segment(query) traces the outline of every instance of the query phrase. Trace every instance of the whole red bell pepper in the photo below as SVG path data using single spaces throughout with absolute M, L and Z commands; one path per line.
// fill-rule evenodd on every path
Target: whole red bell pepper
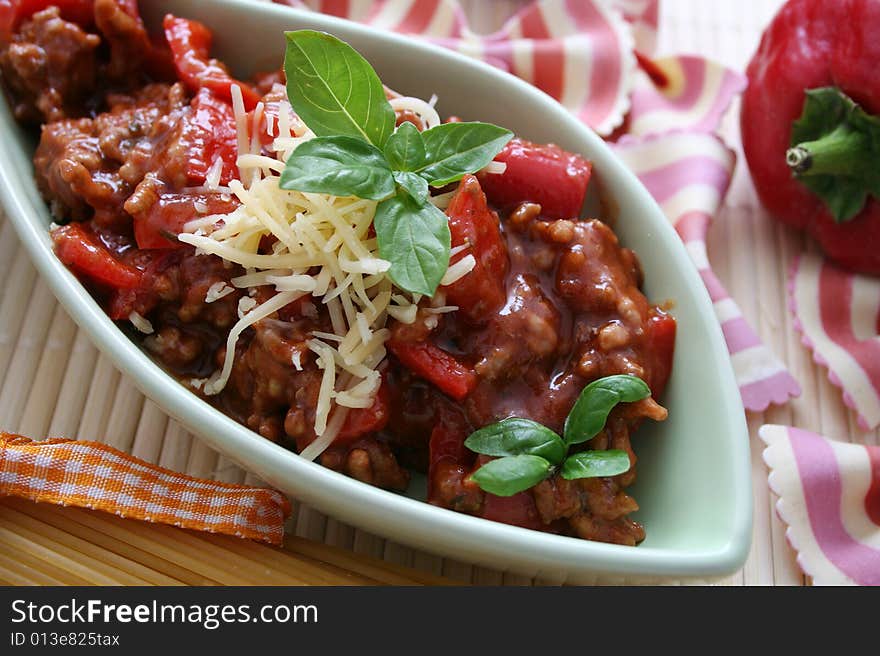
M 852 270 L 880 275 L 880 56 L 880 3 L 876 0 L 789 0 L 769 25 L 747 70 L 749 85 L 743 97 L 741 119 L 742 143 L 754 183 L 762 203 L 777 219 L 809 232 L 833 261 Z

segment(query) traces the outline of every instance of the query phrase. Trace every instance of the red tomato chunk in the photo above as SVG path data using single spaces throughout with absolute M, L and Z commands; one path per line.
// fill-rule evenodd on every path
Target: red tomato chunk
M 259 95 L 247 84 L 234 79 L 228 72 L 224 65 L 215 59 L 209 59 L 212 35 L 209 29 L 200 22 L 176 17 L 169 14 L 165 18 L 163 23 L 166 37 L 174 58 L 174 62 L 180 78 L 193 90 L 206 88 L 219 97 L 227 100 L 231 99 L 231 85 L 235 84 L 241 88 L 245 109 L 251 110 L 259 100 Z
M 191 102 L 192 112 L 185 121 L 181 138 L 181 143 L 187 154 L 186 171 L 190 184 L 194 186 L 203 185 L 211 168 L 218 159 L 223 163 L 219 180 L 224 185 L 238 176 L 236 161 L 238 155 L 235 120 L 231 105 L 226 101 L 215 97 L 209 89 L 202 88 Z
M 134 215 L 134 232 L 138 247 L 144 249 L 180 248 L 186 245 L 176 239 L 186 223 L 202 215 L 227 214 L 238 206 L 237 200 L 220 194 L 194 193 L 168 193 L 160 195 L 156 202 L 152 204 L 146 212 Z
M 502 208 L 511 208 L 520 203 L 529 202 L 541 205 L 543 217 L 554 219 L 576 218 L 580 216 L 592 170 L 592 164 L 580 156 L 566 151 L 554 145 L 540 145 L 514 137 L 494 160 L 508 165 L 503 174 L 481 174 L 480 180 L 487 197 L 491 203 Z
M 73 223 L 56 229 L 52 234 L 56 253 L 61 261 L 78 273 L 98 283 L 115 288 L 129 289 L 137 287 L 141 281 L 140 271 L 116 259 L 110 252 L 83 224 Z

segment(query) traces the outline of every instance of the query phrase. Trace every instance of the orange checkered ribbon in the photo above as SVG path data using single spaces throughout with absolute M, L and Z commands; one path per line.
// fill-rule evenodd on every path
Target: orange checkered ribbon
M 204 531 L 221 533 L 278 544 L 282 541 L 284 520 L 292 510 L 288 499 L 278 491 L 194 478 L 145 462 L 106 445 L 94 442 L 54 439 L 39 442 L 14 434 L 0 433 L 0 495 L 11 495 L 35 501 L 83 507 L 114 513 L 120 516 Z

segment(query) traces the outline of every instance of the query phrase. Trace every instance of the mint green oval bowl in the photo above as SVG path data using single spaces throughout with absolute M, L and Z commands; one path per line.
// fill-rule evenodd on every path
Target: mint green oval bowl
M 214 448 L 278 488 L 338 519 L 421 549 L 499 569 L 575 583 L 590 583 L 613 576 L 615 580 L 714 577 L 734 572 L 744 564 L 751 538 L 752 507 L 748 432 L 727 351 L 707 293 L 680 240 L 646 190 L 601 140 L 548 96 L 516 78 L 450 51 L 326 16 L 248 0 L 142 2 L 147 22 L 155 29 L 166 11 L 202 21 L 215 31 L 215 54 L 241 75 L 280 67 L 284 48 L 283 30 L 305 28 L 325 30 L 351 43 L 373 64 L 384 81 L 394 89 L 425 98 L 437 93 L 441 114 L 494 122 L 537 142 L 555 142 L 594 161 L 595 181 L 620 209 L 614 226 L 623 243 L 639 254 L 645 273 L 647 295 L 654 300 L 672 299 L 679 332 L 673 374 L 663 402 L 670 409 L 667 422 L 642 425 L 633 438 L 639 461 L 639 480 L 631 491 L 641 507 L 635 518 L 646 526 L 647 538 L 639 547 L 627 547 L 579 540 L 491 522 L 429 505 L 419 500 L 377 489 L 307 461 L 251 432 L 196 397 L 170 377 L 112 323 L 83 287 L 54 256 L 47 230 L 51 218 L 33 182 L 31 159 L 34 143 L 13 121 L 6 102 L 0 103 L 0 192 L 4 206 L 39 271 L 67 310 L 97 345 L 151 399 Z

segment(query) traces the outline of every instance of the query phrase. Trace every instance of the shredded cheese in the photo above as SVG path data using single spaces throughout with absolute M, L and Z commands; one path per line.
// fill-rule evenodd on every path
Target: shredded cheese
M 245 318 L 243 317 L 257 306 L 257 301 L 252 298 L 253 297 L 247 296 L 249 297 L 243 297 L 239 300 L 238 309 L 238 315 L 240 319 Z
M 445 193 L 433 196 L 429 199 L 431 203 L 440 209 L 444 210 L 448 207 L 450 202 L 456 191 L 450 191 Z
M 209 304 L 214 302 L 236 291 L 233 287 L 229 287 L 226 283 L 221 281 L 213 284 L 209 287 L 206 293 L 205 302 Z
M 150 321 L 134 310 L 129 316 L 129 320 L 141 333 L 148 334 L 153 334 L 154 329 Z
M 205 184 L 206 190 L 214 191 L 219 189 L 223 166 L 223 160 L 216 156 L 206 174 L 206 179 Z
M 476 264 L 476 260 L 472 254 L 468 254 L 455 263 L 450 265 L 446 273 L 441 280 L 441 285 L 445 286 L 453 284 L 472 271 Z
M 237 178 L 221 189 L 235 196 L 241 204 L 230 214 L 198 217 L 187 223 L 178 239 L 195 247 L 198 253 L 211 254 L 245 269 L 245 273 L 230 280 L 233 287 L 219 282 L 207 290 L 206 302 L 213 302 L 241 288 L 249 292 L 238 301 L 239 320 L 228 333 L 224 365 L 207 380 L 198 382 L 206 395 L 218 394 L 230 378 L 239 337 L 247 328 L 299 299 L 303 316 L 316 317 L 320 303 L 330 320 L 331 332 L 313 331 L 307 344 L 321 373 L 314 428 L 317 439 L 300 454 L 308 460 L 316 457 L 331 444 L 341 428 L 350 409 L 371 407 L 382 380 L 377 368 L 385 357 L 389 318 L 408 323 L 416 321 L 421 297 L 396 289 L 388 274 L 391 264 L 379 256 L 377 239 L 370 232 L 378 202 L 352 197 L 342 197 L 281 189 L 279 183 L 287 159 L 298 146 L 315 136 L 295 116 L 287 103 L 279 103 L 277 123 L 258 105 L 249 121 L 238 85 L 231 88 L 238 137 Z M 428 128 L 441 122 L 433 104 L 412 98 L 399 98 L 391 101 L 394 108 L 414 111 Z M 449 284 L 467 274 L 475 264 L 474 255 L 466 255 L 448 269 L 442 284 Z M 455 310 L 439 292 L 431 302 L 429 321 L 436 323 L 438 315 Z M 213 162 L 205 186 L 219 190 L 222 161 Z M 257 137 L 264 116 L 267 134 L 274 137 L 272 144 L 264 147 Z M 274 287 L 275 294 L 260 304 L 255 298 L 257 288 Z M 303 370 L 302 352 L 296 349 L 291 356 L 292 367 Z M 453 250 L 455 255 L 470 247 L 466 245 Z M 448 195 L 435 203 L 448 203 Z
M 481 171 L 487 174 L 495 174 L 499 175 L 505 173 L 507 168 L 507 162 L 491 161 L 488 165 L 484 167 Z
M 422 123 L 422 129 L 425 130 L 435 127 L 442 122 L 437 111 L 432 104 L 421 99 L 413 97 L 399 97 L 390 99 L 389 102 L 395 111 L 410 111 L 417 115 Z

